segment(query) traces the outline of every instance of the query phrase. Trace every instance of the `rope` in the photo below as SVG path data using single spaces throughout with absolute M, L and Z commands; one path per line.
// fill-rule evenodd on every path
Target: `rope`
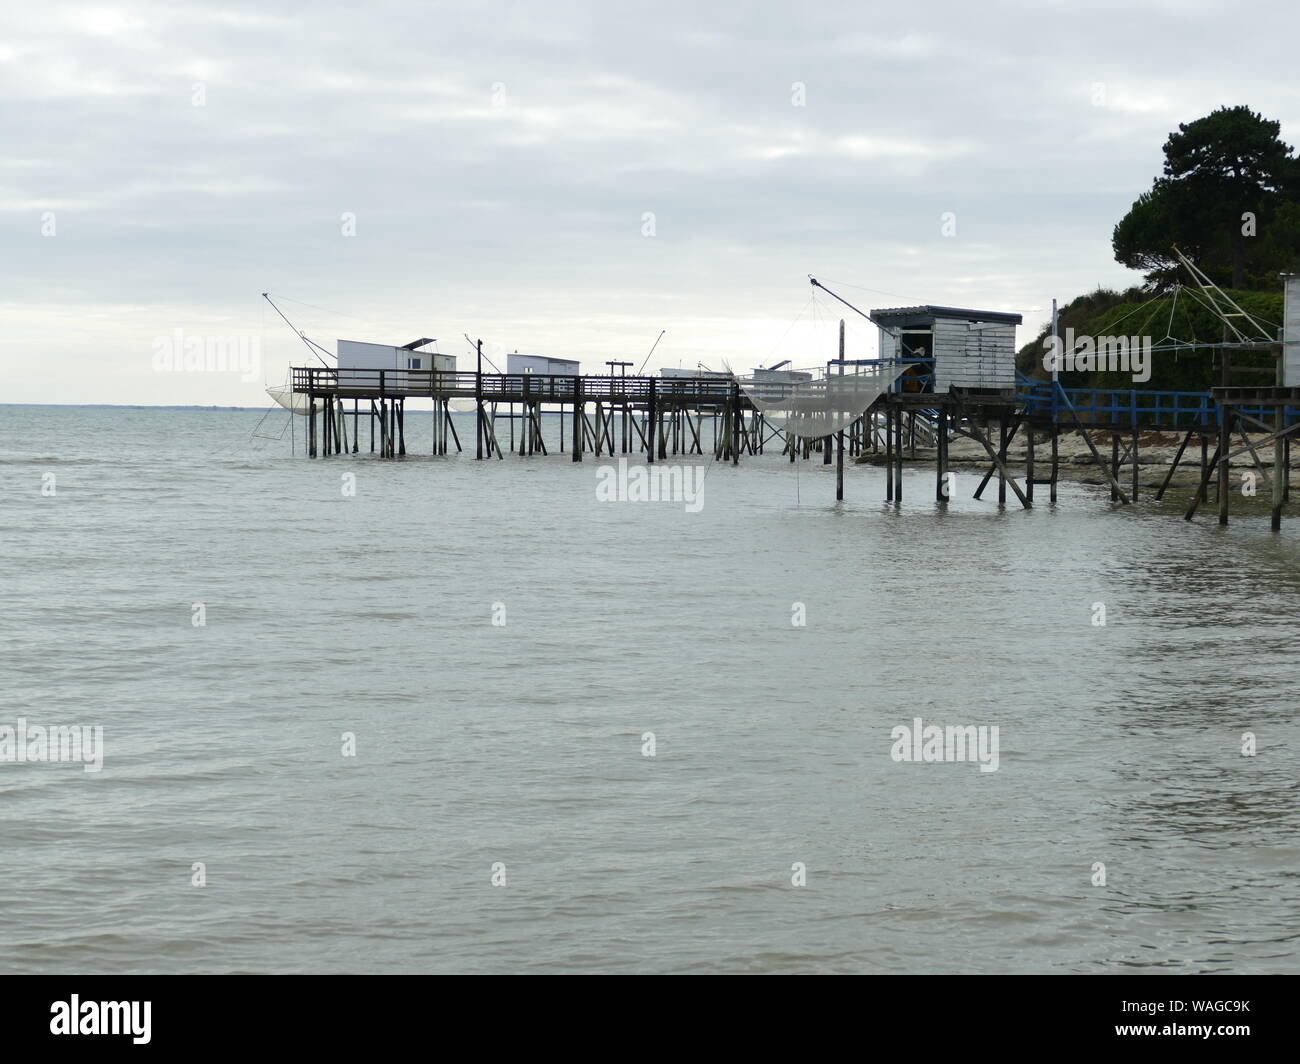
M 318 310 L 333 315 L 347 318 L 365 324 L 370 325 L 369 319 L 364 319 L 345 313 L 332 310 L 308 303 L 281 296 L 276 296 L 283 301 L 288 302 Z

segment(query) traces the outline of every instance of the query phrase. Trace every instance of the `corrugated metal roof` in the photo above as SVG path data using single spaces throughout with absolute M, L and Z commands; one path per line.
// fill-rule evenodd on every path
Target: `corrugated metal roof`
M 886 320 L 896 319 L 941 318 L 998 322 L 1013 324 L 1021 324 L 1023 320 L 1022 315 L 1011 313 L 929 305 L 908 307 L 875 309 L 869 314 L 873 321 L 879 317 Z

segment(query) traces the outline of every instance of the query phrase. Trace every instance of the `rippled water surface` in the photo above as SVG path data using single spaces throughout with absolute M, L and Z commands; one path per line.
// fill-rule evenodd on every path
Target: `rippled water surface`
M 260 412 L 7 407 L 0 410 L 0 723 L 102 725 L 107 749 L 102 773 L 67 764 L 0 762 L 0 967 L 13 972 L 437 971 L 1278 972 L 1300 968 L 1300 730 L 1296 624 L 1300 611 L 1300 520 L 1271 536 L 1264 516 L 1182 522 L 1177 504 L 1114 509 L 1102 489 L 1070 484 L 1029 513 L 971 500 L 969 476 L 945 513 L 934 506 L 932 472 L 910 471 L 901 508 L 883 503 L 883 471 L 851 466 L 841 506 L 829 470 L 772 456 L 708 469 L 702 508 L 596 501 L 596 460 L 336 457 L 310 463 L 283 441 L 250 438 Z M 912 722 L 999 726 L 1000 766 L 892 761 L 890 730 Z M 410 415 L 410 449 L 428 452 L 428 415 Z M 1240 755 L 1244 731 L 1257 735 L 1258 756 Z M 356 757 L 342 757 L 343 733 L 356 735 Z

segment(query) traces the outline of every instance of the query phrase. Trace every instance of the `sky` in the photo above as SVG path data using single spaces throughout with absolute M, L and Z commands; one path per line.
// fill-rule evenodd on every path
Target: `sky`
M 875 329 L 808 284 L 810 273 L 862 310 L 928 303 L 1022 313 L 1018 343 L 1032 339 L 1058 299 L 1142 280 L 1112 260 L 1110 230 L 1159 172 L 1168 132 L 1222 105 L 1245 104 L 1282 123 L 1283 140 L 1300 141 L 1300 79 L 1293 74 L 1298 9 L 1279 3 L 1142 2 L 680 3 L 209 3 L 7 4 L 0 15 L 0 403 L 265 405 L 264 386 L 283 383 L 288 365 L 318 364 L 260 294 L 267 291 L 298 328 L 331 351 L 337 338 L 400 344 L 427 335 L 471 369 L 469 335 L 493 358 L 511 350 L 580 359 L 585 372 L 605 372 L 606 360 L 642 362 L 663 329 L 647 371 L 663 366 L 817 365 L 836 355 L 836 318 L 848 318 L 848 358 L 874 357 Z M 188 340 L 244 353 L 235 366 L 186 366 L 173 356 Z

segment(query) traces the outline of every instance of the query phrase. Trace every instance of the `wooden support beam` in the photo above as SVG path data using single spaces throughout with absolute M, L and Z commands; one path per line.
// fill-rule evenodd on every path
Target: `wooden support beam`
M 1208 501 L 1208 484 L 1209 478 L 1206 474 L 1208 467 L 1208 438 L 1203 431 L 1200 437 L 1200 465 L 1202 477 L 1198 491 L 1200 502 Z
M 690 430 L 693 435 L 693 441 L 689 443 L 686 449 L 687 453 L 693 453 L 702 454 L 700 439 L 700 430 L 692 421 L 689 411 L 685 411 L 685 421 L 686 427 Z M 702 413 L 700 417 L 702 420 Z
M 966 411 L 965 404 L 958 400 L 955 405 L 960 416 L 967 421 L 969 431 L 959 433 L 977 441 L 986 451 L 991 459 L 1000 466 L 999 471 L 1004 481 L 1009 483 L 1024 508 L 1032 508 L 1032 505 L 1022 491 L 1018 484 L 1006 469 L 1005 465 L 992 444 L 978 428 L 975 421 Z
M 731 386 L 732 395 L 731 402 L 731 419 L 732 465 L 737 466 L 739 462 L 740 440 L 740 428 L 741 408 L 739 383 L 733 380 Z
M 444 408 L 447 412 L 446 419 L 446 426 L 450 430 L 458 452 L 462 454 L 463 450 L 455 426 L 454 420 L 451 416 L 446 400 L 444 400 Z M 446 453 L 445 442 L 444 440 L 444 453 Z
M 1218 484 L 1219 488 L 1218 503 L 1218 516 L 1220 525 L 1227 525 L 1229 516 L 1230 470 L 1229 442 L 1235 413 L 1231 407 L 1223 407 L 1220 427 L 1219 450 L 1222 457 L 1219 466 Z
M 484 436 L 488 457 L 495 453 L 498 460 L 504 460 L 504 455 L 495 433 L 495 403 L 492 418 L 484 417 Z
M 884 412 L 885 424 L 886 488 L 886 501 L 892 501 L 894 497 L 894 479 L 893 434 L 892 429 L 893 407 L 886 407 Z
M 1177 450 L 1172 463 L 1155 497 L 1157 501 L 1161 500 L 1171 482 L 1172 478 L 1180 463 L 1186 447 L 1197 429 L 1188 429 Z
M 540 404 L 535 404 L 533 409 L 530 413 L 530 423 L 532 427 L 534 440 L 533 447 L 530 453 L 535 453 L 539 449 L 544 456 L 548 455 L 540 422 Z M 611 441 L 611 449 L 609 453 L 613 454 L 613 446 Z
M 1025 495 L 1032 505 L 1034 495 L 1034 432 L 1032 424 L 1026 420 L 1025 425 L 1027 435 L 1026 474 Z
M 1139 430 L 1135 427 L 1132 431 L 1132 442 L 1130 452 L 1132 460 L 1131 489 L 1132 500 L 1136 502 L 1139 496 L 1139 443 L 1140 437 Z
M 1111 434 L 1111 448 L 1110 479 L 1112 487 L 1111 502 L 1118 502 L 1119 480 L 1119 474 L 1122 463 L 1120 455 L 1119 434 L 1112 429 Z
M 1287 438 L 1279 436 L 1274 441 L 1274 446 L 1271 491 L 1271 531 L 1280 531 L 1283 505 L 1285 500 L 1287 478 L 1285 473 L 1286 463 L 1286 448 Z M 1279 404 L 1275 411 L 1275 426 L 1280 432 L 1285 426 L 1285 404 Z
M 973 498 L 980 499 L 984 491 L 997 469 L 996 464 L 991 464 L 983 477 L 974 494 Z M 1021 420 L 1017 419 L 1011 426 L 1006 441 L 1006 445 L 1002 448 L 1005 460 L 1006 449 L 1013 440 L 1021 424 Z M 1005 489 L 1003 489 L 1000 501 L 1005 501 Z
M 657 417 L 657 412 L 656 408 L 657 400 L 656 382 L 655 378 L 650 378 L 647 413 L 646 437 L 647 464 L 653 464 L 655 459 L 655 424 Z
M 1260 475 L 1263 476 L 1265 472 L 1265 467 L 1256 449 L 1250 440 L 1248 435 L 1244 428 L 1240 423 L 1239 419 L 1234 419 L 1234 427 L 1242 441 L 1245 445 Z
M 1208 483 L 1212 476 L 1214 470 L 1218 465 L 1221 453 L 1222 440 L 1216 449 L 1212 458 L 1207 463 L 1203 458 L 1202 465 L 1202 476 L 1199 489 L 1194 496 L 1190 506 L 1184 516 L 1186 520 L 1192 520 L 1199 506 L 1200 502 L 1206 499 Z
M 1051 470 L 1049 492 L 1049 501 L 1053 503 L 1057 502 L 1057 487 L 1059 475 L 1059 425 L 1053 420 L 1051 440 Z
M 938 412 L 937 422 L 936 457 L 936 501 L 946 505 L 948 500 L 947 483 L 948 461 L 948 416 L 946 408 L 941 407 Z
M 1126 504 L 1130 502 L 1129 498 L 1119 485 L 1118 481 L 1110 472 L 1078 415 L 1078 414 L 1064 389 L 1058 389 L 1066 407 L 1070 413 L 1082 437 L 1088 446 L 1096 464 L 1106 475 L 1110 481 L 1113 493 L 1118 495 L 1119 500 Z
M 904 410 L 900 407 L 895 410 L 895 457 L 897 462 L 895 480 L 895 503 L 901 502 L 903 497 L 903 449 L 905 432 Z
M 999 484 L 998 497 L 999 505 L 1005 505 L 1006 501 L 1008 475 L 1006 467 L 1009 444 L 1009 426 L 1007 413 L 1004 411 L 999 414 L 999 447 L 998 452 L 1000 460 L 997 465 L 999 476 Z
M 574 397 L 572 425 L 572 462 L 581 462 L 583 448 L 581 435 L 582 431 L 583 390 L 581 378 L 575 376 L 573 390 Z

